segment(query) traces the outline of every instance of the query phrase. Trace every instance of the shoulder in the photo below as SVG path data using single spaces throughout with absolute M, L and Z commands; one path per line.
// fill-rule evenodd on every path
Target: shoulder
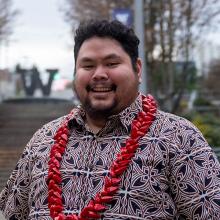
M 40 138 L 43 134 L 43 136 L 46 135 L 47 135 L 47 137 L 53 136 L 58 128 L 61 126 L 62 122 L 64 122 L 64 121 L 67 116 L 66 115 L 51 121 L 45 124 L 39 129 L 37 130 L 33 136 L 36 140 L 36 138 Z
M 48 144 L 46 145 L 53 143 L 53 138 L 56 133 L 56 132 L 66 120 L 69 115 L 65 115 L 61 117 L 60 117 L 49 122 L 45 124 L 35 132 L 30 140 L 27 145 L 27 147 L 32 149 L 37 148 L 38 148 L 43 145 Z
M 164 112 L 159 110 L 157 113 L 155 121 L 153 125 L 153 127 L 152 132 L 155 133 L 156 132 L 158 136 L 162 137 L 171 143 L 182 148 L 188 142 L 187 146 L 191 141 L 190 145 L 194 144 L 193 143 L 193 142 L 197 142 L 197 144 L 207 145 L 207 143 L 205 139 L 199 129 L 188 120 L 184 118 L 170 113 Z
M 198 129 L 195 125 L 185 118 L 180 116 L 165 112 L 159 110 L 156 116 L 155 124 L 160 124 L 161 131 L 165 132 L 169 130 L 170 131 L 176 131 L 181 130 L 183 131 L 191 134 L 199 132 L 200 133 Z

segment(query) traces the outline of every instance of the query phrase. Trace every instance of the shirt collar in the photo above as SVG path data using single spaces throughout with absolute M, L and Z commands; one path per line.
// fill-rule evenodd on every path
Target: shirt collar
M 127 132 L 130 132 L 132 122 L 140 111 L 142 111 L 142 99 L 143 95 L 139 93 L 139 94 L 133 103 L 129 106 L 123 110 L 123 111 L 116 115 L 110 116 L 109 121 L 117 121 L 121 122 L 121 125 L 125 128 Z M 73 110 L 72 119 L 70 119 L 69 124 L 70 127 L 76 125 L 86 126 L 85 125 L 85 112 L 81 105 L 79 105 Z
M 85 112 L 81 106 L 82 105 L 79 105 L 72 110 L 72 115 L 69 121 L 69 127 L 71 128 L 75 126 L 85 126 L 85 119 L 84 121 L 85 116 Z
M 131 129 L 131 127 L 132 121 L 134 120 L 139 112 L 142 111 L 142 96 L 143 95 L 139 94 L 133 103 L 128 107 L 118 114 L 120 120 L 122 124 L 129 133 Z

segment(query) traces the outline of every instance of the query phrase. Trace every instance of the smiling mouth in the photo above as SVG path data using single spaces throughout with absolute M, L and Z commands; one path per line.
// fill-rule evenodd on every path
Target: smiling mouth
M 86 88 L 89 93 L 89 91 L 96 92 L 101 92 L 99 93 L 104 92 L 108 92 L 115 91 L 116 90 L 116 86 L 114 85 L 110 86 L 111 87 L 107 86 L 109 87 L 103 86 L 87 86 Z

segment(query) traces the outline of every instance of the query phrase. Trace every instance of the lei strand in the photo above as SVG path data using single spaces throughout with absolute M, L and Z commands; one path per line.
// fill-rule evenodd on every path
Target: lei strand
M 49 162 L 48 163 L 49 167 L 48 176 L 48 206 L 50 211 L 50 215 L 53 220 L 80 220 L 97 219 L 101 217 L 100 213 L 104 212 L 107 208 L 104 203 L 110 203 L 118 190 L 120 185 L 121 179 L 122 174 L 126 171 L 139 145 L 138 143 L 139 139 L 145 135 L 153 121 L 155 117 L 157 107 L 153 97 L 149 94 L 147 97 L 143 96 L 142 99 L 143 111 L 138 113 L 137 119 L 132 120 L 130 137 L 126 141 L 125 147 L 122 147 L 117 155 L 115 160 L 110 167 L 109 176 L 104 178 L 104 185 L 101 191 L 97 193 L 95 197 L 91 199 L 87 206 L 82 209 L 81 213 L 77 214 L 66 215 L 63 213 L 64 207 L 62 200 L 62 192 L 61 185 L 62 181 L 60 169 L 62 157 L 65 151 L 67 145 L 68 139 L 70 132 L 68 128 L 68 122 L 73 114 L 71 112 L 66 119 L 62 125 L 57 131 L 54 137 L 55 142 L 51 149 Z

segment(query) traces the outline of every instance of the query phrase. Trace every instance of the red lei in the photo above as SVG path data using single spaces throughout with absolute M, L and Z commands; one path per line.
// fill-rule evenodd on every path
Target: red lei
M 139 113 L 136 119 L 132 121 L 131 128 L 131 132 L 130 136 L 126 141 L 125 147 L 122 147 L 115 160 L 110 167 L 109 171 L 109 177 L 105 176 L 104 185 L 101 191 L 97 193 L 95 197 L 90 201 L 86 207 L 84 207 L 79 215 L 75 214 L 70 215 L 66 215 L 63 213 L 64 207 L 62 200 L 62 194 L 61 183 L 62 181 L 60 169 L 62 157 L 65 151 L 67 144 L 69 135 L 68 122 L 72 116 L 71 112 L 67 117 L 67 118 L 59 129 L 54 137 L 55 142 L 51 149 L 49 162 L 48 183 L 48 189 L 49 193 L 48 200 L 48 206 L 50 210 L 50 216 L 55 220 L 80 220 L 97 219 L 101 217 L 100 213 L 104 212 L 107 208 L 104 203 L 110 203 L 117 191 L 118 191 L 121 180 L 121 177 L 128 167 L 139 145 L 138 140 L 146 134 L 153 121 L 155 117 L 157 107 L 155 102 L 152 96 L 148 95 L 147 97 L 143 97 L 142 103 L 143 107 L 143 111 Z

